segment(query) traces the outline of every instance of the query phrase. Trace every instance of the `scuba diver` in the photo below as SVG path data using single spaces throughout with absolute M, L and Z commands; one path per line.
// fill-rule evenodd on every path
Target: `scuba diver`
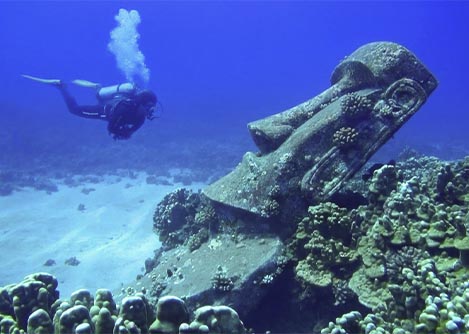
M 154 113 L 156 109 L 157 99 L 156 95 L 151 91 L 138 88 L 134 83 L 126 83 L 107 87 L 103 87 L 99 84 L 83 80 L 74 80 L 72 83 L 85 87 L 95 88 L 97 91 L 96 96 L 99 103 L 96 105 L 78 105 L 75 99 L 69 92 L 65 84 L 62 80 L 48 79 L 43 79 L 27 75 L 21 75 L 24 77 L 36 81 L 52 85 L 59 89 L 70 113 L 85 118 L 106 120 L 108 123 L 107 129 L 115 140 L 124 139 L 129 139 L 133 133 L 139 129 L 147 119 L 151 120 L 155 118 Z

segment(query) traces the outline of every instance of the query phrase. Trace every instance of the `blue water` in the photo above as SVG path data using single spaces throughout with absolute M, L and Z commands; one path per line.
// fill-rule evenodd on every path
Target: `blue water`
M 464 155 L 467 141 L 467 77 L 469 73 L 469 46 L 466 40 L 469 29 L 469 2 L 380 2 L 236 2 L 186 1 L 176 2 L 15 2 L 0 3 L 1 64 L 0 96 L 2 132 L 2 164 L 23 163 L 25 159 L 39 163 L 65 155 L 79 157 L 83 165 L 91 168 L 98 154 L 110 153 L 106 158 L 106 164 L 126 165 L 128 150 L 138 159 L 138 151 L 147 151 L 153 148 L 162 156 L 168 156 L 182 164 L 192 156 L 179 157 L 173 153 L 175 147 L 192 148 L 198 157 L 204 153 L 197 144 L 209 140 L 238 143 L 239 151 L 226 164 L 234 164 L 244 151 L 253 148 L 246 130 L 246 123 L 279 112 L 304 101 L 328 88 L 330 75 L 341 59 L 365 43 L 384 40 L 400 43 L 414 52 L 439 80 L 440 85 L 421 110 L 396 136 L 393 144 L 400 146 L 411 145 L 429 153 L 451 158 Z M 46 78 L 85 79 L 106 84 L 125 82 L 125 77 L 117 67 L 114 56 L 107 48 L 111 31 L 116 25 L 115 17 L 120 8 L 137 10 L 141 17 L 139 46 L 150 72 L 148 87 L 155 91 L 164 107 L 160 119 L 145 124 L 128 142 L 114 142 L 107 132 L 103 122 L 80 119 L 68 113 L 58 92 L 53 88 L 24 79 L 19 75 L 24 73 Z M 84 88 L 73 88 L 80 103 L 90 104 L 94 103 L 94 94 Z
M 342 59 L 364 44 L 376 41 L 392 41 L 403 45 L 413 52 L 439 80 L 439 86 L 417 113 L 374 158 L 381 162 L 397 158 L 402 149 L 409 147 L 425 154 L 447 159 L 461 158 L 469 154 L 468 78 L 469 74 L 469 2 L 465 1 L 369 1 L 365 2 L 265 1 L 128 1 L 0 1 L 0 196 L 12 189 L 2 187 L 9 182 L 15 187 L 33 186 L 50 192 L 51 181 L 84 174 L 122 176 L 121 169 L 131 173 L 143 171 L 155 177 L 168 177 L 170 169 L 190 170 L 169 186 L 209 183 L 227 173 L 239 162 L 246 151 L 256 149 L 246 128 L 247 123 L 282 111 L 309 99 L 330 87 L 330 75 Z M 69 113 L 56 88 L 22 78 L 21 74 L 65 80 L 84 79 L 107 85 L 125 82 L 126 77 L 116 64 L 115 55 L 109 51 L 110 34 L 117 25 L 115 18 L 121 8 L 138 11 L 140 17 L 138 46 L 149 72 L 149 81 L 140 83 L 155 92 L 161 103 L 158 119 L 148 122 L 128 140 L 115 142 L 107 132 L 105 122 L 79 118 Z M 93 90 L 69 85 L 80 104 L 92 104 L 96 102 Z M 39 231 L 47 236 L 35 244 L 26 244 L 27 249 L 41 249 L 41 243 L 53 244 L 56 237 L 41 227 L 54 219 L 40 217 Z M 11 233 L 19 248 L 24 247 L 22 235 L 3 230 L 5 219 L 0 225 L 4 239 Z M 156 201 L 152 194 L 124 204 L 134 209 L 146 201 Z M 79 216 L 76 199 L 65 198 L 61 207 L 71 207 Z M 11 226 L 21 227 L 22 212 L 7 219 Z M 119 198 L 129 187 L 122 186 L 115 198 L 109 198 L 110 203 Z M 29 271 L 18 258 L 19 272 Z M 69 222 L 55 217 L 58 227 Z M 34 238 L 36 230 L 23 232 Z M 150 232 L 152 223 L 149 218 L 145 223 Z M 93 201 L 87 199 L 86 205 L 92 209 Z M 6 255 L 0 250 L 0 263 Z M 44 208 L 48 196 L 44 191 Z M 114 266 L 127 269 L 119 262 Z M 40 213 L 48 210 L 34 207 Z M 112 236 L 108 228 L 103 233 Z M 127 208 L 119 202 L 115 206 Z M 77 255 L 64 252 L 63 256 Z

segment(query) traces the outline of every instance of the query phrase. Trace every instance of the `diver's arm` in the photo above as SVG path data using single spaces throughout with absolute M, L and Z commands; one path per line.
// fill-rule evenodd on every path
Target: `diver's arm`
M 59 84 L 61 85 L 57 85 L 63 97 L 69 111 L 71 113 L 80 117 L 86 118 L 97 119 L 101 119 L 105 120 L 107 118 L 104 105 L 82 106 L 78 105 L 75 99 L 69 92 L 64 84 Z

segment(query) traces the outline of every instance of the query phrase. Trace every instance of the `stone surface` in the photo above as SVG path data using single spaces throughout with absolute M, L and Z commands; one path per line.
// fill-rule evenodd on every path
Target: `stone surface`
M 126 286 L 126 291 L 138 292 L 144 289 L 150 299 L 162 296 L 172 295 L 183 299 L 189 308 L 195 308 L 200 305 L 229 305 L 239 311 L 241 315 L 256 307 L 256 301 L 260 300 L 267 291 L 267 287 L 262 281 L 264 277 L 277 271 L 278 267 L 278 258 L 283 248 L 282 242 L 276 237 L 251 237 L 247 236 L 239 237 L 234 241 L 232 237 L 224 235 L 210 240 L 202 245 L 199 249 L 191 252 L 187 246 L 180 246 L 164 252 L 159 255 L 157 259 L 158 263 L 151 272 L 146 274 L 140 279 Z M 222 291 L 213 287 L 213 279 L 219 267 L 223 268 L 227 278 L 233 282 L 233 288 L 228 291 Z M 115 296 L 118 301 L 125 295 L 125 291 Z
M 203 191 L 209 198 L 225 207 L 240 209 L 263 218 L 280 217 L 282 221 L 287 221 L 310 205 L 326 200 L 343 186 L 366 162 L 423 104 L 438 84 L 436 79 L 409 50 L 397 44 L 388 42 L 377 42 L 364 45 L 349 56 L 337 66 L 332 75 L 330 88 L 312 99 L 281 113 L 247 124 L 260 153 L 248 152 L 234 171 L 210 185 Z

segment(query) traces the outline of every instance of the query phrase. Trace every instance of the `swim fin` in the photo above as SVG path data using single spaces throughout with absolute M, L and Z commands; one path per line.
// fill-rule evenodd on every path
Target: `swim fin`
M 77 79 L 75 80 L 73 80 L 72 83 L 73 83 L 80 86 L 90 88 L 100 88 L 101 86 L 101 84 L 92 82 L 87 80 Z
M 31 80 L 39 82 L 56 86 L 58 86 L 62 84 L 62 81 L 58 79 L 45 79 L 32 76 L 24 74 L 22 74 L 23 77 Z

